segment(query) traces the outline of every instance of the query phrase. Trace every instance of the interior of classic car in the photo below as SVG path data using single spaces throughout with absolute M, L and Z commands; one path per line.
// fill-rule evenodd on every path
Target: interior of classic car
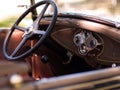
M 30 69 L 29 74 L 29 76 L 34 78 L 36 80 L 42 79 L 42 78 L 58 76 L 71 74 L 101 69 L 104 68 L 112 67 L 112 65 L 114 65 L 118 66 L 120 63 L 120 57 L 119 53 L 120 53 L 119 43 L 120 37 L 119 33 L 120 23 L 111 20 L 90 15 L 73 13 L 59 13 L 56 5 L 53 1 L 49 0 L 45 0 L 37 3 L 33 5 L 28 9 L 19 17 L 11 28 L 10 30 L 4 30 L 4 29 L 0 31 L 1 37 L 0 46 L 3 42 L 3 49 L 1 48 L 3 52 L 0 52 L 0 58 L 7 62 L 19 63 L 26 62 Z M 31 14 L 32 12 L 32 20 L 33 20 L 32 24 L 28 25 L 25 27 L 21 25 L 22 20 L 29 14 Z M 45 5 L 40 13 L 36 11 L 39 6 L 42 6 L 40 5 Z M 52 14 L 50 14 L 44 15 L 48 8 L 49 9 L 51 10 Z M 52 6 L 49 8 L 47 7 Z M 32 0 L 31 1 L 33 4 Z

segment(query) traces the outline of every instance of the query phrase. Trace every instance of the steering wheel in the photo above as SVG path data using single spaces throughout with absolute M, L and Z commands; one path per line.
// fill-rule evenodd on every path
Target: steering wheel
M 31 54 L 35 49 L 39 47 L 48 35 L 49 35 L 53 28 L 56 22 L 57 18 L 57 7 L 55 3 L 51 0 L 43 0 L 45 1 L 41 1 L 35 4 L 25 11 L 17 20 L 11 28 L 6 37 L 4 41 L 3 48 L 3 53 L 6 59 L 11 60 L 17 60 L 25 57 Z M 30 24 L 30 26 L 26 28 L 18 25 L 20 24 L 20 23 L 25 17 L 26 16 L 40 5 L 44 5 L 44 8 L 43 8 L 38 16 L 35 21 L 34 20 L 31 26 Z M 22 40 L 20 42 L 14 50 L 14 51 L 11 52 L 13 53 L 8 54 L 7 48 L 8 46 L 8 42 L 9 42 L 12 35 L 15 30 L 16 29 L 21 31 L 25 34 L 22 35 Z M 49 5 L 51 5 L 53 9 L 53 14 L 51 18 L 51 21 L 46 30 L 38 30 L 39 28 L 38 29 L 41 19 L 43 18 L 46 11 Z M 38 35 L 40 36 L 38 40 L 33 47 L 21 54 L 18 54 L 18 53 L 25 44 L 31 37 L 36 36 L 34 35 Z

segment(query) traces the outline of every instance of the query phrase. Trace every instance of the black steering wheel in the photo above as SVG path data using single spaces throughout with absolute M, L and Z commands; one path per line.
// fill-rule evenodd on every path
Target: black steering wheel
M 41 1 L 35 4 L 25 11 L 17 20 L 11 28 L 6 37 L 4 41 L 3 48 L 3 53 L 6 59 L 7 58 L 9 60 L 17 60 L 25 57 L 32 53 L 35 49 L 39 47 L 43 41 L 50 33 L 54 26 L 56 22 L 57 16 L 57 7 L 55 3 L 51 0 L 43 0 L 45 1 Z M 44 7 L 38 16 L 35 21 L 33 21 L 32 25 L 31 25 L 27 28 L 20 26 L 19 25 L 20 23 L 25 17 L 26 16 L 31 12 L 37 8 L 37 7 L 41 5 L 44 5 Z M 9 42 L 12 35 L 15 30 L 16 29 L 21 31 L 25 34 L 22 35 L 22 39 L 20 43 L 18 45 L 14 50 L 14 51 L 11 52 L 13 53 L 8 54 L 8 42 Z M 41 19 L 43 18 L 46 11 L 49 5 L 51 5 L 53 9 L 53 14 L 51 18 L 51 21 L 46 30 L 38 30 L 39 28 L 38 29 Z M 33 47 L 21 54 L 17 54 L 25 44 L 31 37 L 36 36 L 34 35 L 38 35 L 40 36 L 38 40 Z

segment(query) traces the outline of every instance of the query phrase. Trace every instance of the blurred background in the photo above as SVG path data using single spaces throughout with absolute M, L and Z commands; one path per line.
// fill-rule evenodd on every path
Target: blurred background
M 81 13 L 93 15 L 107 18 L 118 21 L 120 22 L 120 0 L 54 0 L 56 3 L 58 7 L 59 13 L 62 12 L 77 13 Z M 1 0 L 0 3 L 0 28 L 10 28 L 12 25 L 16 20 L 30 5 L 30 0 Z M 35 0 L 36 3 L 42 0 Z M 25 7 L 20 7 L 20 5 L 24 6 Z

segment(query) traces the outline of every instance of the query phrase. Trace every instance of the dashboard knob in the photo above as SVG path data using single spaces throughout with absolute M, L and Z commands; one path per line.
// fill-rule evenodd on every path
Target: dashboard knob
M 44 63 L 47 63 L 48 61 L 48 56 L 44 55 L 41 57 L 41 61 Z

